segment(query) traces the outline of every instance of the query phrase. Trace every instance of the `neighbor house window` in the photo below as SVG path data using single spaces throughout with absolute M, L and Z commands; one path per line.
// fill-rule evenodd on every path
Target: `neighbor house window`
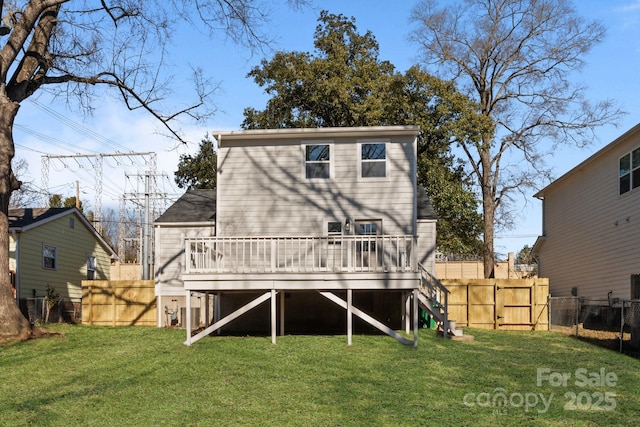
M 619 158 L 619 194 L 623 194 L 640 186 L 640 147 L 631 152 Z
M 308 179 L 312 179 L 316 178 L 321 179 L 326 179 L 330 178 L 331 160 L 331 150 L 329 144 L 310 144 L 304 146 L 304 157 L 305 177 Z
M 95 256 L 90 255 L 88 256 L 87 257 L 87 280 L 95 280 L 96 272 L 96 261 Z
M 386 167 L 386 143 L 362 143 L 360 146 L 360 176 L 363 178 L 383 178 L 387 176 Z
M 54 246 L 44 244 L 43 247 L 43 268 L 48 269 L 57 269 L 57 248 Z

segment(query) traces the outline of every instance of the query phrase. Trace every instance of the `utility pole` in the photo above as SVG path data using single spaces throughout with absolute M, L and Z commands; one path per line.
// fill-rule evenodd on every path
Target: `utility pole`
M 151 263 L 149 251 L 151 243 L 150 240 L 150 204 L 149 206 L 150 198 L 150 174 L 146 174 L 144 178 L 145 178 L 145 191 L 144 196 L 145 202 L 144 207 L 145 211 L 144 218 L 144 233 L 143 256 L 143 280 L 150 280 L 150 265 Z
M 156 200 L 166 200 L 167 194 L 157 192 L 155 183 L 158 176 L 166 176 L 166 174 L 157 174 L 151 171 L 147 171 L 144 175 L 140 175 L 136 174 L 126 175 L 127 178 L 134 177 L 144 179 L 144 188 L 142 192 L 133 192 L 129 194 L 129 200 L 134 201 L 142 202 L 144 211 L 141 217 L 142 222 L 140 230 L 141 257 L 140 261 L 142 265 L 142 280 L 151 280 L 151 268 L 153 256 L 153 231 L 151 226 L 152 216 L 155 218 L 158 213 L 155 209 L 152 209 L 152 202 Z

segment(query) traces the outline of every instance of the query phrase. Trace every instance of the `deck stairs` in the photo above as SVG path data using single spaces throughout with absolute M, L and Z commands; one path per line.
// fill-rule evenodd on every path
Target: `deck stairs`
M 450 291 L 436 278 L 430 273 L 419 263 L 420 275 L 420 283 L 417 294 L 419 306 L 429 314 L 434 319 L 438 332 L 446 338 L 459 339 L 464 339 L 464 334 L 462 329 L 456 327 L 456 321 L 448 318 L 448 299 Z

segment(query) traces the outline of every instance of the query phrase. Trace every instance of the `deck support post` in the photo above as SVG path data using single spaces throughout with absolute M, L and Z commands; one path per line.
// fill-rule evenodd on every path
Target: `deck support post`
M 202 338 L 208 335 L 249 311 L 258 306 L 272 297 L 272 292 L 265 292 L 265 293 L 228 315 L 191 337 L 189 330 L 187 333 L 187 339 L 185 342 L 186 345 L 190 345 L 196 342 Z M 187 306 L 191 306 L 189 302 Z M 190 293 L 187 290 L 187 295 Z M 188 307 L 188 313 L 190 308 Z
M 411 320 L 410 322 L 411 310 L 411 293 L 403 290 L 404 305 L 402 311 L 402 316 L 404 321 L 405 331 L 407 334 L 410 332 L 410 328 Z
M 208 327 L 210 324 L 210 320 L 209 316 L 210 316 L 209 308 L 210 298 L 209 300 L 210 294 L 211 293 L 207 291 L 206 293 L 205 291 L 205 327 Z
M 191 293 L 188 289 L 185 296 L 186 304 L 186 320 L 182 319 L 185 321 L 185 328 L 187 336 L 185 344 L 189 346 L 192 342 L 191 331 Z
M 413 292 L 413 324 L 414 340 L 413 344 L 416 348 L 418 344 L 418 289 L 414 289 Z
M 276 305 L 276 291 L 275 289 L 271 289 L 271 338 L 272 344 L 276 344 L 276 337 L 277 325 L 276 318 L 277 320 L 276 310 L 277 306 Z
M 352 313 L 371 325 L 402 343 L 408 345 L 412 344 L 417 345 L 417 344 L 399 334 L 395 331 L 361 310 L 352 305 L 351 309 Z M 341 298 L 331 292 L 317 290 L 320 294 L 344 309 L 348 309 L 348 303 Z
M 348 289 L 347 292 L 347 342 L 348 346 L 352 346 L 353 319 L 352 316 L 353 297 L 353 293 L 352 289 Z

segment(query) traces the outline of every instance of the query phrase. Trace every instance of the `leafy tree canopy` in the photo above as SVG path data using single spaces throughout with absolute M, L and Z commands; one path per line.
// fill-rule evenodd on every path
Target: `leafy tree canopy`
M 418 150 L 418 182 L 426 188 L 438 215 L 438 245 L 440 250 L 448 253 L 477 254 L 479 249 L 479 236 L 482 225 L 478 209 L 478 201 L 467 183 L 460 164 L 456 163 L 449 149 L 453 141 L 476 139 L 492 124 L 476 113 L 476 106 L 456 90 L 450 82 L 443 81 L 415 66 L 403 73 L 398 72 L 390 62 L 379 59 L 379 46 L 371 31 L 361 34 L 357 31 L 355 19 L 322 11 L 314 36 L 315 52 L 277 52 L 271 60 L 264 60 L 248 74 L 271 96 L 263 110 L 248 108 L 244 110 L 245 119 L 242 124 L 243 129 L 396 125 L 419 125 Z
M 216 189 L 216 178 L 217 156 L 215 151 L 213 142 L 207 134 L 200 144 L 199 152 L 195 156 L 187 155 L 181 155 L 178 165 L 178 169 L 175 173 L 175 182 L 180 188 L 193 189 Z
M 454 79 L 458 88 L 477 102 L 479 112 L 495 125 L 478 138 L 458 141 L 466 160 L 469 175 L 482 195 L 483 217 L 483 252 L 485 277 L 494 277 L 494 237 L 496 228 L 509 227 L 513 224 L 512 209 L 515 195 L 538 187 L 550 179 L 552 171 L 544 160 L 553 156 L 553 151 L 558 144 L 571 143 L 583 146 L 593 142 L 596 127 L 617 122 L 622 113 L 612 100 L 591 102 L 586 99 L 585 87 L 573 83 L 569 77 L 583 66 L 585 55 L 603 39 L 606 30 L 599 22 L 586 20 L 577 13 L 570 0 L 419 0 L 412 13 L 412 21 L 416 25 L 411 37 L 417 43 L 422 54 L 422 62 L 444 78 Z

